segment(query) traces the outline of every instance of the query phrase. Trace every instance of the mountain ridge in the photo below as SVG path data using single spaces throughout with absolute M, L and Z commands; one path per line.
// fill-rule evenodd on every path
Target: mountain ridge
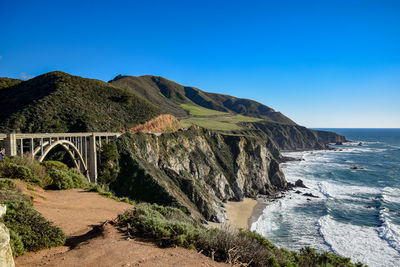
M 188 104 L 200 106 L 205 108 L 223 112 L 227 112 L 233 114 L 239 114 L 252 117 L 267 119 L 275 122 L 289 124 L 296 124 L 286 116 L 265 105 L 251 99 L 239 98 L 233 96 L 222 94 L 206 92 L 194 87 L 181 85 L 175 82 L 160 76 L 147 75 L 139 76 L 127 76 L 118 75 L 114 79 L 109 81 L 109 83 L 127 89 L 131 89 L 140 96 L 156 103 L 161 103 L 160 99 L 163 96 L 170 100 L 167 107 L 163 102 L 165 108 L 178 118 L 189 114 L 178 108 L 182 104 Z M 145 84 L 148 86 L 146 91 L 143 87 Z M 149 90 L 155 90 L 150 93 Z

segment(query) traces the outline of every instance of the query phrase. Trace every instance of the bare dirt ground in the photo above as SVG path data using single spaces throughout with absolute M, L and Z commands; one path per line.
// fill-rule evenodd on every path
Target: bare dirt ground
M 67 236 L 66 246 L 48 249 L 37 252 L 31 252 L 15 259 L 16 266 L 65 266 L 145 266 L 164 266 L 168 267 L 187 266 L 229 266 L 225 264 L 214 262 L 209 258 L 194 251 L 181 248 L 159 248 L 152 243 L 129 238 L 109 222 L 99 227 L 103 222 L 115 219 L 117 215 L 130 208 L 130 205 L 100 196 L 99 194 L 78 189 L 62 191 L 45 191 L 35 187 L 35 191 L 27 190 L 25 186 L 20 183 L 20 187 L 28 194 L 34 195 L 34 207 L 56 225 L 63 229 Z

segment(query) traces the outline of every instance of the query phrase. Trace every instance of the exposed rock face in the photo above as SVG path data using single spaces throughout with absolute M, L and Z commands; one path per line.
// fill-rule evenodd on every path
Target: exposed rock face
M 143 124 L 141 124 L 129 129 L 130 134 L 131 133 L 135 133 L 139 132 L 144 133 L 156 133 L 171 132 L 181 130 L 183 130 L 183 128 L 179 121 L 173 116 L 169 114 L 163 114 Z
M 112 187 L 117 194 L 131 196 L 137 199 L 164 204 L 174 204 L 185 207 L 195 216 L 203 217 L 208 220 L 222 222 L 225 218 L 221 203 L 228 200 L 241 200 L 245 197 L 252 197 L 258 194 L 272 194 L 276 191 L 286 189 L 287 183 L 276 159 L 280 156 L 278 151 L 274 144 L 257 137 L 235 136 L 208 131 L 197 127 L 193 127 L 186 131 L 163 134 L 159 136 L 148 134 L 127 134 L 118 139 L 117 144 L 120 155 L 119 163 L 121 170 L 116 182 Z
M 5 267 L 13 267 L 15 266 L 10 245 L 10 237 L 9 232 L 6 226 L 2 223 L 0 223 L 0 266 Z M 6 211 L 6 206 L 2 204 L 0 204 L 0 218 L 5 215 Z

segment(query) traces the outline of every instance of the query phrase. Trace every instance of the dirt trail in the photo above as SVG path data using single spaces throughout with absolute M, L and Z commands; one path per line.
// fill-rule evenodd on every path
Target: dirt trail
M 99 194 L 78 189 L 62 191 L 44 191 L 37 187 L 34 191 L 28 190 L 21 183 L 20 185 L 26 193 L 36 195 L 34 202 L 35 208 L 56 225 L 63 229 L 67 236 L 67 246 L 60 247 L 43 250 L 35 253 L 31 252 L 15 259 L 16 266 L 77 266 L 81 267 L 88 266 L 168 266 L 174 267 L 179 266 L 229 266 L 225 264 L 214 262 L 209 258 L 194 251 L 181 248 L 171 248 L 163 249 L 159 248 L 152 243 L 128 238 L 109 222 L 102 227 L 95 227 L 108 220 L 112 220 L 125 210 L 131 208 L 129 204 L 120 202 L 100 196 Z

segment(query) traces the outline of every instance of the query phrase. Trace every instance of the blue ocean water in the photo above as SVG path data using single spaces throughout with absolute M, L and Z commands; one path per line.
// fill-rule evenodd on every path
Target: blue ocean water
M 284 163 L 281 166 L 288 181 L 293 182 L 301 178 L 309 189 L 299 189 L 302 193 L 290 192 L 283 198 L 275 201 L 267 206 L 258 220 L 252 225 L 252 229 L 263 235 L 279 246 L 290 249 L 297 250 L 305 246 L 310 246 L 322 251 L 331 251 L 364 263 L 370 266 L 400 266 L 400 129 L 324 129 L 337 132 L 353 142 L 342 145 L 330 145 L 338 150 L 295 152 L 283 153 L 287 156 L 298 158 L 303 160 Z M 303 193 L 311 193 L 319 197 L 315 198 L 303 196 Z M 355 170 L 351 167 L 363 168 Z

